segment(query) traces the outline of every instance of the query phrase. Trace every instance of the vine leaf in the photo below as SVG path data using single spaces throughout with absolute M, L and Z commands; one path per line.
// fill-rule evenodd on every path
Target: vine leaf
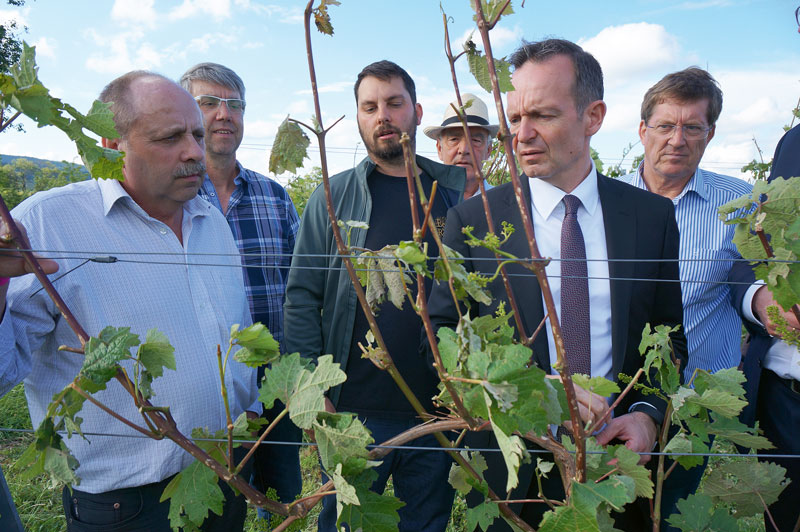
M 77 485 L 81 482 L 74 472 L 79 465 L 77 460 L 71 455 L 62 438 L 56 431 L 52 418 L 46 417 L 35 432 L 36 438 L 16 462 L 14 468 L 19 471 L 21 480 L 25 481 L 30 480 L 43 473 L 49 474 L 51 488 L 64 484 L 69 485 L 73 484 Z
M 234 359 L 252 368 L 256 368 L 272 362 L 280 355 L 280 347 L 279 342 L 275 339 L 266 326 L 259 322 L 240 330 L 238 324 L 234 324 L 231 328 L 230 338 L 233 345 L 241 346 L 234 356 Z
M 334 470 L 336 464 L 346 463 L 352 459 L 362 459 L 366 461 L 368 454 L 367 446 L 375 442 L 369 432 L 355 415 L 346 413 L 335 413 L 321 412 L 313 425 L 315 438 L 317 442 L 321 462 L 326 470 Z
M 98 336 L 90 338 L 84 348 L 85 356 L 80 375 L 89 380 L 94 386 L 87 390 L 92 393 L 106 388 L 106 383 L 116 375 L 118 367 L 118 362 L 126 358 L 130 358 L 130 348 L 139 345 L 138 335 L 132 334 L 129 327 L 114 328 L 109 326 L 103 329 Z
M 483 531 L 487 531 L 496 518 L 500 516 L 499 505 L 485 498 L 479 505 L 471 508 L 468 507 L 466 511 L 466 530 L 474 530 L 478 527 Z
M 657 325 L 653 331 L 650 324 L 646 323 L 643 330 L 642 337 L 639 347 L 639 353 L 645 355 L 643 368 L 648 380 L 652 384 L 653 374 L 661 389 L 668 394 L 677 393 L 680 385 L 680 376 L 676 367 L 671 358 L 672 352 L 670 334 L 677 331 L 680 326 L 670 327 L 663 325 Z
M 492 86 L 488 63 L 486 59 L 483 55 L 477 48 L 474 42 L 470 40 L 465 45 L 465 50 L 470 71 L 480 86 L 485 90 L 490 93 L 492 92 Z M 513 86 L 511 82 L 510 64 L 503 58 L 499 59 L 495 57 L 494 61 L 499 88 L 502 93 L 508 92 L 513 90 Z
M 723 501 L 730 504 L 737 509 L 737 515 L 743 517 L 760 514 L 765 511 L 759 498 L 769 505 L 776 501 L 778 497 L 788 483 L 785 477 L 786 469 L 773 463 L 752 460 L 744 462 L 729 462 L 713 470 L 705 477 L 703 492 L 716 501 Z M 756 493 L 760 497 L 753 497 Z
M 219 479 L 213 470 L 198 461 L 194 462 L 173 478 L 163 491 L 160 502 L 170 499 L 170 508 L 168 516 L 173 529 L 196 530 L 202 523 L 208 515 L 209 510 L 218 515 L 222 515 L 224 499 L 224 495 L 218 484 Z
M 330 16 L 328 12 L 328 7 L 334 5 L 340 5 L 339 0 L 320 0 L 320 4 L 312 11 L 314 15 L 315 24 L 319 32 L 331 36 L 334 34 L 333 28 L 331 24 Z
M 276 174 L 281 174 L 286 172 L 295 173 L 298 167 L 302 166 L 304 159 L 308 158 L 307 149 L 310 144 L 309 138 L 302 130 L 299 125 L 291 121 L 287 117 L 280 125 L 274 141 L 269 160 L 269 172 Z
M 394 532 L 398 531 L 399 517 L 397 510 L 405 504 L 395 497 L 383 494 L 379 495 L 367 489 L 360 489 L 358 493 L 359 505 L 348 504 L 343 506 L 338 521 L 339 525 L 344 522 L 349 524 L 351 530 L 359 530 L 374 532 Z
M 678 513 L 672 515 L 666 519 L 670 524 L 684 532 L 705 531 L 716 532 L 716 531 L 739 530 L 737 520 L 732 517 L 725 508 L 714 508 L 713 501 L 708 495 L 700 493 L 690 495 L 685 499 L 680 499 L 677 503 Z
M 487 21 L 493 21 L 498 17 L 506 16 L 515 13 L 510 2 L 506 5 L 506 0 L 480 0 L 480 6 L 484 14 Z M 470 0 L 473 11 L 477 9 L 476 0 Z M 473 20 L 478 23 L 477 15 L 473 15 Z M 501 11 L 501 10 L 505 4 L 505 8 Z
M 0 75 L 0 102 L 3 107 L 11 106 L 37 122 L 38 127 L 52 125 L 62 130 L 76 145 L 79 154 L 93 178 L 123 179 L 122 169 L 123 163 L 122 152 L 101 147 L 96 140 L 85 134 L 84 128 L 104 138 L 115 138 L 119 136 L 114 128 L 113 116 L 108 105 L 96 101 L 85 117 L 73 107 L 51 96 L 48 90 L 38 79 L 38 69 L 35 62 L 35 48 L 24 43 L 19 62 L 11 67 L 11 74 Z
M 338 363 L 334 363 L 332 355 L 325 355 L 318 358 L 316 367 L 309 361 L 300 357 L 299 352 L 278 358 L 265 372 L 264 380 L 259 393 L 259 398 L 267 409 L 272 407 L 276 399 L 280 400 L 287 406 L 290 418 L 299 428 L 310 429 L 318 414 L 325 409 L 325 393 L 328 389 L 345 381 L 346 377 Z
M 588 391 L 589 391 L 604 397 L 610 397 L 612 394 L 620 392 L 619 386 L 615 383 L 603 377 L 591 377 L 581 374 L 574 374 L 572 377 L 573 383 Z
M 612 458 L 618 458 L 617 466 L 620 472 L 624 475 L 633 479 L 635 488 L 635 493 L 636 497 L 653 498 L 653 484 L 648 471 L 644 466 L 638 464 L 640 456 L 623 445 L 611 446 L 606 448 Z
M 155 329 L 147 331 L 145 343 L 141 344 L 137 352 L 137 358 L 144 368 L 140 378 L 139 389 L 145 398 L 150 398 L 153 394 L 151 385 L 154 379 L 163 375 L 164 367 L 176 371 L 176 363 L 174 355 L 174 347 L 170 344 L 166 335 Z

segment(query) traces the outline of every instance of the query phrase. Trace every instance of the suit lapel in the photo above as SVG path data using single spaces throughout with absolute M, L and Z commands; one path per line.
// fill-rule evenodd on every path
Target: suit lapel
M 531 270 L 517 266 L 513 266 L 506 269 L 511 275 L 510 280 L 525 331 L 528 336 L 534 332 L 544 317 L 544 313 L 541 290 L 536 277 Z M 530 257 L 529 247 L 513 187 L 508 187 L 504 199 L 504 213 L 492 213 L 495 220 L 504 219 L 513 224 L 515 230 L 514 234 L 507 244 L 506 251 L 520 258 L 526 258 Z M 549 373 L 550 369 L 548 344 L 546 331 L 542 329 L 532 345 L 534 357 L 540 367 Z M 529 216 L 532 220 L 531 205 L 531 195 L 528 177 L 520 175 L 521 183 L 525 199 L 525 207 Z M 499 225 L 496 230 L 500 231 Z
M 629 319 L 629 308 L 631 297 L 631 282 L 623 280 L 635 278 L 635 263 L 631 261 L 617 261 L 613 259 L 634 259 L 637 235 L 637 226 L 632 206 L 628 202 L 621 187 L 613 187 L 613 182 L 608 178 L 598 173 L 598 189 L 603 215 L 608 258 L 609 258 L 610 296 L 612 324 L 612 370 L 615 375 L 621 368 L 627 347 Z

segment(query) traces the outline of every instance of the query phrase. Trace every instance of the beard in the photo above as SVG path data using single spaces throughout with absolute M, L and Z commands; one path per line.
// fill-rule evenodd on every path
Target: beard
M 407 133 L 410 139 L 410 146 L 412 154 L 415 153 L 415 138 L 417 126 L 417 116 L 415 112 L 411 121 L 406 131 L 394 126 L 389 125 L 378 128 L 373 134 L 368 136 L 361 128 L 359 123 L 359 132 L 369 155 L 374 160 L 392 163 L 402 161 L 403 157 L 403 149 L 399 139 L 403 132 Z M 397 137 L 388 141 L 381 141 L 378 137 L 391 132 L 396 133 Z

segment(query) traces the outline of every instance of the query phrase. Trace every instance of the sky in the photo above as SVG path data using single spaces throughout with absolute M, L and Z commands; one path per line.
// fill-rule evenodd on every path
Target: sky
M 660 0 L 539 2 L 513 0 L 514 14 L 504 18 L 490 34 L 495 57 L 507 56 L 525 40 L 559 37 L 577 42 L 598 59 L 604 71 L 607 116 L 592 144 L 606 165 L 618 163 L 629 144 L 635 144 L 624 163 L 643 151 L 638 139 L 639 108 L 645 91 L 666 74 L 694 65 L 707 69 L 720 83 L 725 99 L 715 136 L 708 147 L 700 167 L 741 177 L 740 167 L 758 156 L 754 138 L 769 160 L 800 96 L 800 38 L 794 16 L 797 0 Z M 310 123 L 313 110 L 302 16 L 304 1 L 212 0 L 27 0 L 21 9 L 0 2 L 0 20 L 14 19 L 28 30 L 20 36 L 36 47 L 40 78 L 53 95 L 85 112 L 107 82 L 132 69 L 149 69 L 176 79 L 189 67 L 201 61 L 219 62 L 235 70 L 245 80 L 247 105 L 244 138 L 237 155 L 244 166 L 267 174 L 269 151 L 279 124 L 288 116 Z M 457 52 L 475 28 L 468 0 L 341 0 L 341 5 L 329 8 L 335 33 L 332 37 L 311 31 L 322 109 L 322 122 L 326 127 L 344 117 L 326 136 L 330 174 L 350 168 L 367 155 L 357 129 L 352 86 L 359 71 L 374 60 L 389 59 L 404 67 L 415 80 L 423 114 L 417 137 L 417 153 L 436 160 L 435 143 L 423 135 L 422 127 L 439 124 L 448 102 L 454 99 L 454 89 L 445 53 L 442 9 L 447 15 L 452 46 Z M 0 135 L 0 153 L 79 162 L 76 149 L 60 131 L 23 120 L 25 133 L 7 132 Z M 460 90 L 482 96 L 496 118 L 492 97 L 476 84 L 463 57 L 455 64 Z M 301 175 L 320 163 L 316 145 L 313 141 Z M 292 175 L 276 176 L 284 184 Z

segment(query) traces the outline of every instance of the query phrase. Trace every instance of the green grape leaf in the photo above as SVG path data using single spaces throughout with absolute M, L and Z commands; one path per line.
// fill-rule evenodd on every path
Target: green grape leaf
M 652 498 L 653 494 L 653 484 L 648 471 L 644 466 L 638 464 L 640 457 L 637 453 L 628 449 L 622 444 L 617 446 L 609 446 L 607 449 L 611 456 L 618 459 L 617 466 L 620 472 L 624 475 L 633 479 L 635 487 L 635 493 L 636 497 Z
M 404 504 L 395 497 L 386 494 L 380 495 L 365 489 L 358 492 L 359 505 L 344 505 L 337 524 L 348 523 L 351 530 L 359 530 L 374 532 L 394 532 L 398 531 L 399 516 L 397 512 Z
M 545 513 L 539 528 L 539 532 L 573 532 L 577 531 L 586 532 L 600 532 L 598 521 L 596 516 L 597 512 L 595 508 L 588 508 L 584 505 L 579 506 L 575 504 L 575 500 L 566 505 L 557 507 L 554 511 L 549 511 Z
M 436 332 L 439 339 L 438 345 L 439 351 L 445 371 L 449 373 L 455 373 L 458 362 L 458 354 L 459 348 L 457 342 L 458 334 L 453 330 L 446 327 L 442 327 Z
M 572 482 L 572 492 L 576 506 L 584 506 L 588 509 L 595 508 L 602 504 L 606 504 L 615 510 L 619 511 L 627 504 L 631 502 L 635 499 L 634 493 L 635 489 L 634 480 L 628 477 L 617 475 L 612 475 L 607 479 L 599 483 L 592 482 L 582 483 Z
M 155 329 L 150 329 L 146 335 L 145 343 L 140 344 L 137 355 L 142 364 L 152 376 L 156 378 L 162 376 L 164 368 L 172 370 L 176 370 L 176 363 L 174 355 L 174 348 L 170 343 L 168 337 L 163 333 Z
M 703 482 L 703 492 L 716 501 L 722 501 L 730 504 L 736 508 L 738 517 L 744 517 L 754 515 L 760 515 L 764 509 L 761 503 L 769 505 L 776 501 L 778 497 L 788 483 L 785 474 L 786 470 L 782 467 L 770 462 L 759 462 L 754 457 L 751 461 L 727 462 L 711 470 Z
M 209 510 L 218 515 L 222 515 L 224 499 L 224 495 L 218 484 L 218 477 L 213 471 L 200 462 L 195 461 L 185 469 L 174 477 L 164 489 L 159 502 L 170 500 L 169 518 L 172 528 L 177 529 L 190 523 L 195 526 L 199 527 L 208 515 Z
M 472 474 L 456 463 L 452 464 L 448 480 L 453 487 L 463 495 L 469 493 L 473 488 L 478 487 L 481 493 L 488 494 L 488 485 L 485 484 L 483 474 L 488 468 L 485 458 L 478 452 L 460 451 L 461 456 L 468 462 L 471 467 L 479 476 L 480 480 L 476 479 Z
M 483 531 L 487 531 L 496 518 L 500 516 L 499 505 L 485 498 L 480 504 L 474 507 L 467 507 L 466 512 L 466 526 L 465 530 L 475 530 L 477 526 Z
M 323 467 L 327 470 L 334 470 L 336 463 L 345 463 L 352 458 L 359 458 L 366 459 L 368 455 L 367 445 L 371 445 L 374 441 L 368 430 L 354 414 L 321 412 L 313 425 L 314 433 Z
M 714 434 L 719 438 L 724 438 L 738 445 L 754 449 L 770 449 L 774 448 L 767 438 L 757 435 L 754 429 L 745 425 L 734 418 L 730 418 L 719 416 L 714 416 L 713 424 L 706 425 L 709 434 Z
M 113 118 L 113 112 L 111 109 L 111 103 L 101 102 L 95 99 L 89 111 L 85 116 L 68 104 L 63 104 L 64 110 L 72 116 L 76 125 L 91 131 L 103 138 L 112 139 L 116 139 L 120 136 L 116 130 Z
M 313 372 L 308 370 L 301 372 L 295 390 L 285 403 L 289 410 L 289 416 L 296 425 L 303 429 L 310 429 L 318 414 L 318 413 L 325 410 L 325 398 L 324 393 L 329 389 L 342 383 L 346 380 L 346 375 L 340 368 L 339 363 L 334 363 L 332 355 L 325 355 L 317 358 L 317 365 Z
M 252 368 L 256 368 L 270 363 L 280 355 L 280 346 L 266 326 L 260 323 L 256 323 L 240 331 L 238 323 L 232 326 L 230 336 L 232 344 L 241 346 L 234 356 L 234 359 Z
M 703 444 L 698 440 L 692 440 L 684 433 L 678 433 L 672 438 L 664 448 L 664 452 L 670 453 L 671 452 L 677 453 L 708 452 L 708 447 L 700 448 L 695 448 L 697 444 Z M 673 456 L 672 458 L 680 464 L 685 470 L 703 464 L 704 460 L 703 456 Z
M 129 327 L 115 328 L 106 326 L 96 338 L 90 338 L 84 347 L 85 356 L 80 375 L 84 376 L 103 389 L 106 383 L 116 375 L 118 361 L 131 357 L 130 348 L 139 345 L 138 335 L 132 334 Z
M 331 473 L 331 479 L 333 480 L 337 495 L 337 503 L 345 505 L 360 505 L 360 502 L 357 496 L 355 487 L 349 484 L 342 475 L 342 464 L 338 463 L 335 468 Z
M 528 455 L 524 442 L 519 436 L 505 434 L 492 420 L 492 429 L 503 456 L 507 471 L 507 478 L 506 491 L 509 492 L 519 484 L 518 472 L 521 462 L 527 459 Z
M 609 397 L 615 393 L 620 393 L 620 389 L 617 384 L 603 377 L 590 377 L 580 374 L 573 374 L 572 377 L 573 383 L 588 391 L 589 391 L 604 397 Z
M 744 400 L 731 394 L 719 389 L 707 389 L 700 395 L 688 396 L 685 402 L 694 404 L 727 417 L 736 417 L 746 404 Z
M 663 325 L 657 325 L 652 331 L 650 324 L 646 323 L 642 333 L 642 339 L 639 346 L 639 353 L 645 355 L 645 360 L 643 366 L 644 372 L 648 380 L 652 384 L 651 376 L 654 371 L 658 386 L 667 394 L 677 393 L 680 383 L 680 376 L 676 367 L 672 361 L 672 356 L 670 333 L 677 331 L 680 326 L 670 327 Z
M 482 54 L 473 47 L 469 47 L 467 53 L 467 60 L 470 71 L 480 86 L 490 94 L 492 91 L 492 87 L 488 64 L 485 58 Z M 499 88 L 502 93 L 508 92 L 514 90 L 511 81 L 510 64 L 503 58 L 501 59 L 495 58 L 494 61 Z
M 276 399 L 287 405 L 289 398 L 296 388 L 301 375 L 309 370 L 313 365 L 311 361 L 305 358 L 301 357 L 299 353 L 288 355 L 282 356 L 269 367 L 265 369 L 264 376 L 259 392 L 259 399 L 264 405 L 266 409 L 271 409 Z
M 679 513 L 673 514 L 666 519 L 669 524 L 683 532 L 694 532 L 698 531 L 709 532 L 718 532 L 739 531 L 738 521 L 732 517 L 725 508 L 714 508 L 711 498 L 702 493 L 688 495 L 687 499 L 681 499 L 676 503 Z
M 307 149 L 310 144 L 309 138 L 302 130 L 300 126 L 293 122 L 287 117 L 280 125 L 273 143 L 269 161 L 269 172 L 276 174 L 281 174 L 285 172 L 296 173 L 297 168 L 302 166 L 304 158 L 307 158 Z

